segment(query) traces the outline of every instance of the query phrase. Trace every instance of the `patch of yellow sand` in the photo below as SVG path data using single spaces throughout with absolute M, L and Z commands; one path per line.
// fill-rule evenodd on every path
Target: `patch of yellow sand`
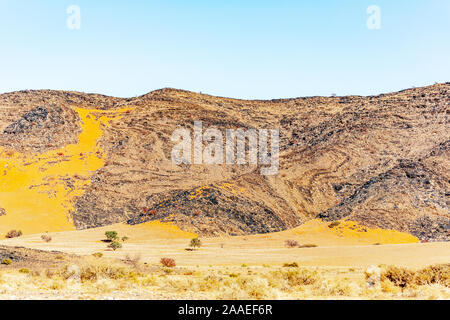
M 162 239 L 191 239 L 197 237 L 197 234 L 181 230 L 179 227 L 171 223 L 165 223 L 158 221 L 152 221 L 136 225 L 129 225 L 125 223 L 117 224 L 112 226 L 104 227 L 104 228 L 116 231 L 118 231 L 120 235 L 125 235 L 129 237 L 131 242 L 135 240 Z
M 356 222 L 348 220 L 342 220 L 338 221 L 339 224 L 331 228 L 330 227 L 330 222 L 325 222 L 319 219 L 315 219 L 307 222 L 304 224 L 292 230 L 287 231 L 295 235 L 320 235 L 321 237 L 338 238 L 347 239 L 353 243 L 390 244 L 416 243 L 420 240 L 410 234 L 393 230 L 388 230 L 377 228 L 369 228 L 361 225 Z
M 39 233 L 50 231 L 59 231 L 74 230 L 75 228 L 68 214 L 74 209 L 72 202 L 74 197 L 82 195 L 86 186 L 90 184 L 90 178 L 94 172 L 104 166 L 106 157 L 102 149 L 97 143 L 102 135 L 101 125 L 107 125 L 110 121 L 118 118 L 129 109 L 105 111 L 75 108 L 81 119 L 81 132 L 77 143 L 68 145 L 58 150 L 54 150 L 39 154 L 24 154 L 0 148 L 0 207 L 6 210 L 6 215 L 0 216 L 0 238 L 4 236 L 11 229 L 21 230 L 24 234 Z

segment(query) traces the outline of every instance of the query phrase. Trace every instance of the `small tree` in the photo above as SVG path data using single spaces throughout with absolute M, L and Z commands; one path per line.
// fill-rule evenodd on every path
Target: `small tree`
M 115 231 L 109 231 L 105 232 L 105 234 L 106 238 L 110 241 L 113 241 L 118 239 L 118 233 Z
M 52 241 L 52 237 L 48 235 L 42 235 L 41 238 L 43 240 L 46 242 L 47 242 L 47 243 Z
M 129 237 L 125 236 L 120 239 L 124 242 L 130 239 L 129 238 Z
M 296 240 L 288 239 L 289 240 L 285 240 L 285 246 L 289 248 L 293 248 L 299 246 L 299 244 Z
M 200 248 L 202 244 L 200 239 L 198 237 L 196 238 L 191 239 L 190 246 L 191 247 L 195 249 L 196 248 Z
M 114 250 L 115 252 L 118 249 L 122 248 L 122 244 L 120 242 L 116 241 L 112 241 L 108 246 L 110 248 Z

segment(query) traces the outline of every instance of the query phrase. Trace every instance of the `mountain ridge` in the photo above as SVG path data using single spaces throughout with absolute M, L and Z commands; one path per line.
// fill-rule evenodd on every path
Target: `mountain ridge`
M 66 213 L 76 228 L 83 229 L 127 221 L 131 224 L 155 220 L 174 223 L 183 229 L 205 235 L 266 233 L 292 228 L 317 217 L 327 220 L 351 219 L 372 227 L 389 228 L 411 233 L 423 240 L 449 240 L 449 126 L 450 82 L 373 96 L 311 97 L 264 100 L 245 100 L 211 96 L 173 88 L 162 88 L 134 98 L 116 98 L 103 95 L 51 90 L 31 90 L 0 94 L 0 132 L 15 123 L 26 123 L 26 115 L 41 106 L 57 120 L 31 121 L 24 131 L 13 134 L 0 134 L 0 147 L 30 154 L 35 156 L 76 142 L 81 131 L 75 108 L 113 111 L 122 108 L 131 108 L 118 118 L 102 125 L 103 134 L 98 141 L 105 158 L 105 166 L 92 173 L 89 184 L 74 201 L 74 209 Z M 202 121 L 207 126 L 221 129 L 280 128 L 280 170 L 276 176 L 262 178 L 252 166 L 176 166 L 170 161 L 171 133 L 178 127 L 191 128 L 194 120 Z M 203 190 L 198 197 L 191 198 L 199 189 Z

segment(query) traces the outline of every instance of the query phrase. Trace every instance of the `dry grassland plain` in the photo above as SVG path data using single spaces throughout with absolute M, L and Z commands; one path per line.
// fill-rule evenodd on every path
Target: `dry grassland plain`
M 388 230 L 371 230 L 346 220 L 331 229 L 328 223 L 315 220 L 292 230 L 265 235 L 201 239 L 202 245 L 199 249 L 191 250 L 188 244 L 195 234 L 184 232 L 172 225 L 155 222 L 132 226 L 121 224 L 88 230 L 46 233 L 52 240 L 48 243 L 41 238 L 42 234 L 35 234 L 1 241 L 0 245 L 11 247 L 23 247 L 54 252 L 55 257 L 39 262 L 20 262 L 1 268 L 0 287 L 0 298 L 7 299 L 180 299 L 450 299 L 450 268 L 448 261 L 450 247 L 448 243 L 420 243 L 410 235 Z M 117 251 L 107 248 L 105 241 L 105 232 L 111 229 L 128 238 Z M 425 269 L 430 265 L 439 266 L 437 270 L 432 270 L 426 281 L 415 280 L 413 273 Z M 176 263 L 176 267 L 165 267 L 160 262 L 162 257 L 173 258 Z M 371 284 L 370 266 L 376 266 L 380 273 L 375 283 Z M 394 277 L 386 277 L 392 265 L 399 267 Z M 286 240 L 297 241 L 298 247 L 286 247 Z

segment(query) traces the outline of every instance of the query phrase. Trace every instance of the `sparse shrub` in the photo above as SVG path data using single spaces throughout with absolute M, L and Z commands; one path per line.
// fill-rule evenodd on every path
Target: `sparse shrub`
M 130 237 L 124 236 L 120 239 L 124 242 L 126 241 L 130 239 L 128 238 Z
M 41 239 L 48 243 L 51 241 L 52 241 L 52 237 L 48 235 L 43 235 L 42 234 Z
M 299 245 L 299 248 L 314 248 L 319 246 L 315 244 L 302 244 L 304 245 Z
M 350 296 L 354 290 L 352 288 L 348 283 L 342 282 L 337 282 L 329 285 L 325 288 L 325 292 L 327 296 Z
M 200 239 L 198 237 L 196 238 L 191 239 L 190 246 L 191 247 L 195 249 L 196 248 L 200 248 L 202 244 Z
M 374 245 L 376 245 L 377 246 L 382 244 L 378 242 L 373 244 Z
M 110 248 L 114 250 L 115 252 L 118 249 L 122 248 L 122 244 L 119 242 L 115 240 L 116 241 L 112 241 L 108 246 L 108 248 Z
M 114 280 L 132 277 L 130 271 L 123 267 L 117 266 L 105 265 L 101 264 L 99 265 L 88 265 L 80 267 L 80 280 L 83 282 L 90 281 L 94 282 L 101 278 L 113 279 Z
M 428 267 L 418 271 L 413 271 L 403 268 L 392 266 L 388 266 L 385 271 L 381 275 L 381 281 L 390 281 L 394 285 L 398 287 L 403 288 L 418 285 L 440 284 L 450 288 L 450 264 L 442 264 Z
M 414 284 L 414 279 L 415 275 L 414 272 L 409 270 L 405 268 L 401 268 L 393 266 L 389 266 L 386 270 L 382 272 L 381 277 L 381 281 L 383 281 L 387 280 L 391 282 L 395 285 L 402 288 L 405 288 L 406 286 Z
M 135 269 L 139 269 L 140 265 L 141 258 L 140 254 L 138 254 L 133 257 L 127 254 L 124 260 L 124 262 L 125 262 L 132 265 Z
M 8 258 L 6 258 L 2 260 L 1 263 L 1 264 L 6 265 L 10 265 L 12 264 L 12 260 Z
M 380 283 L 381 289 L 383 292 L 393 294 L 397 294 L 401 293 L 402 289 L 401 288 L 396 286 L 391 282 L 387 280 L 385 280 Z
M 162 270 L 164 273 L 164 274 L 168 275 L 173 273 L 174 270 L 170 267 L 163 267 Z
M 30 270 L 26 268 L 22 268 L 18 270 L 20 271 L 18 272 L 26 274 L 30 273 Z
M 112 241 L 117 240 L 118 238 L 118 233 L 115 231 L 107 231 L 106 230 L 105 235 L 107 239 L 107 240 Z
M 264 278 L 246 277 L 239 277 L 236 281 L 240 288 L 239 289 L 242 293 L 247 294 L 249 299 L 264 299 L 270 297 L 274 294 L 274 290 L 270 286 L 268 280 Z M 220 285 L 220 277 L 217 282 L 216 286 Z
M 331 223 L 327 226 L 330 228 L 333 228 L 339 226 L 340 224 L 340 222 L 339 221 L 335 221 Z
M 55 274 L 55 270 L 50 269 L 46 269 L 45 272 L 45 276 L 48 278 L 52 278 Z
M 99 258 L 103 257 L 103 253 L 99 252 L 95 252 L 97 253 L 94 253 L 91 255 L 97 258 Z
M 447 287 L 450 287 L 450 264 L 441 264 L 439 265 L 433 265 L 421 270 L 416 273 L 416 283 L 419 285 L 434 284 L 438 283 Z
M 298 241 L 290 239 L 286 240 L 285 241 L 285 246 L 289 248 L 293 248 L 298 246 L 299 245 Z
M 60 254 L 58 254 L 58 256 L 57 254 L 55 258 L 59 260 L 64 260 L 65 259 L 64 255 Z
M 171 268 L 176 266 L 176 263 L 174 259 L 170 258 L 161 258 L 160 263 L 165 267 Z
M 11 230 L 6 234 L 6 238 L 14 238 L 22 236 L 22 231 L 20 230 Z
M 295 262 L 291 262 L 293 263 L 285 263 L 284 262 L 283 267 L 288 267 L 297 268 L 298 266 L 299 265 Z
M 89 282 L 95 282 L 100 279 L 109 279 L 113 280 L 126 279 L 133 279 L 136 277 L 136 273 L 134 271 L 122 266 L 109 263 L 100 263 L 95 263 L 86 264 L 78 265 L 67 265 L 59 269 L 55 270 L 46 269 L 46 274 L 48 278 L 61 278 L 65 280 L 72 278 L 79 278 L 82 283 Z
M 318 275 L 317 271 L 311 271 L 304 269 L 302 270 L 295 270 L 283 272 L 282 275 L 283 278 L 288 281 L 288 283 L 291 287 L 295 286 L 306 285 L 310 285 L 315 284 L 318 280 Z

